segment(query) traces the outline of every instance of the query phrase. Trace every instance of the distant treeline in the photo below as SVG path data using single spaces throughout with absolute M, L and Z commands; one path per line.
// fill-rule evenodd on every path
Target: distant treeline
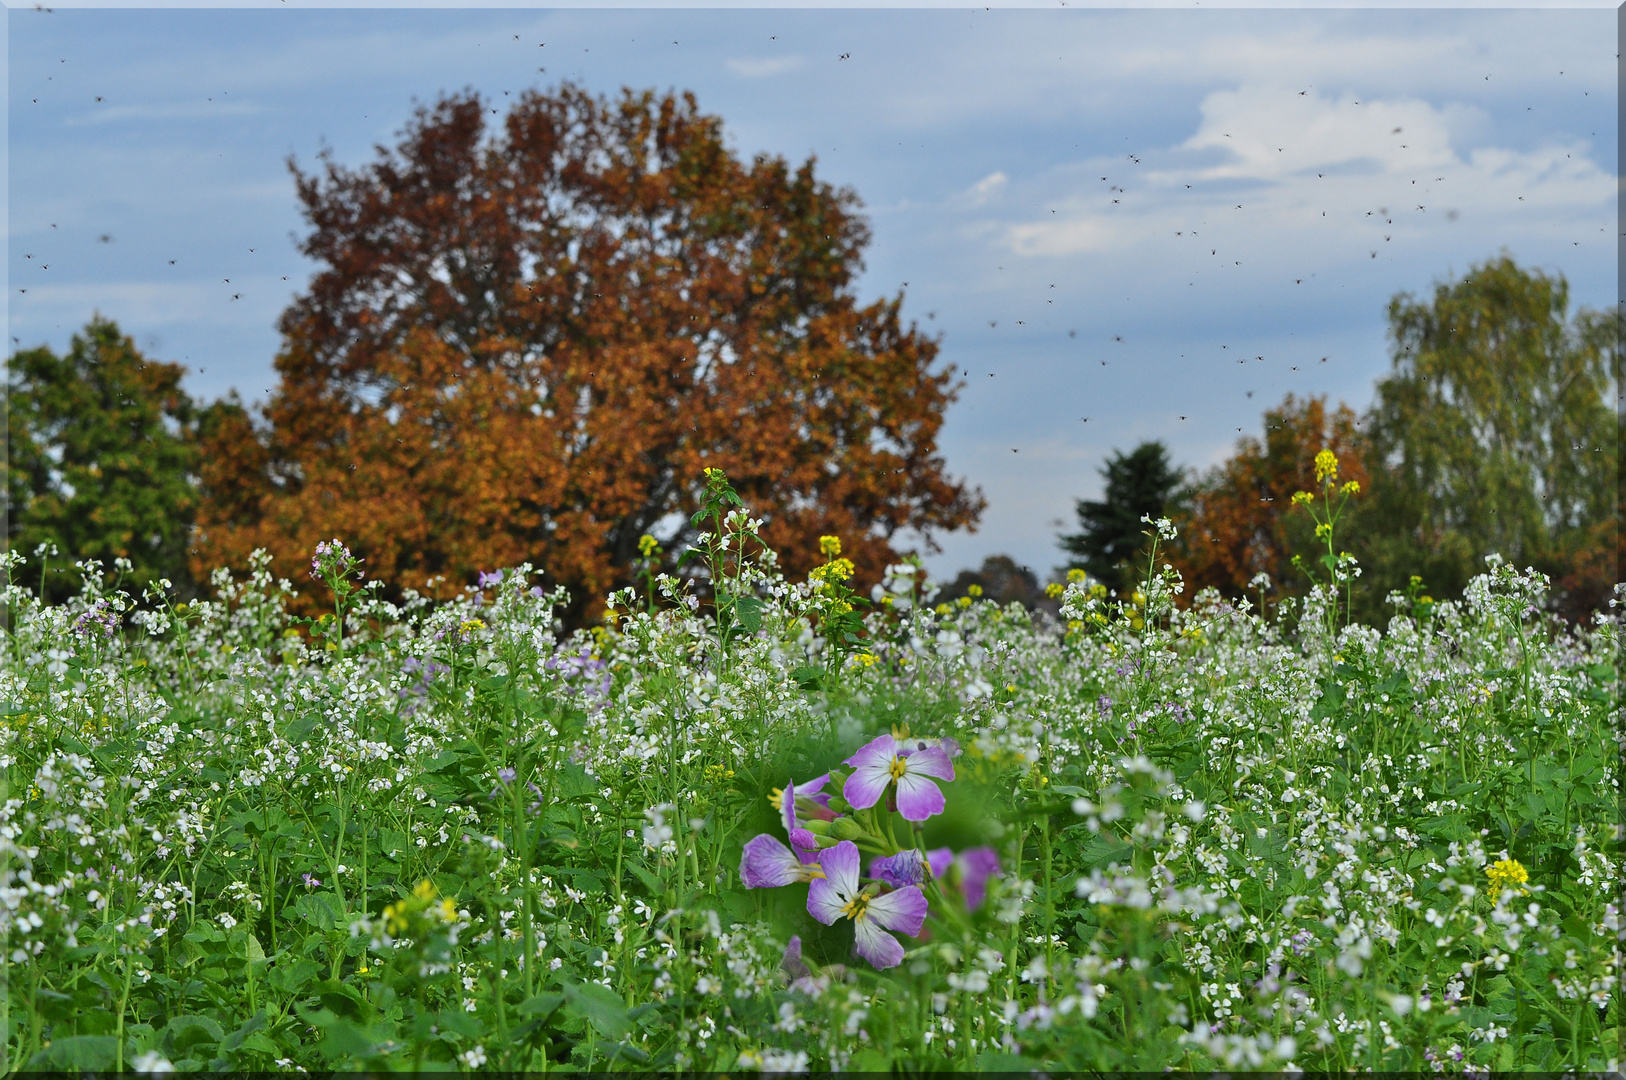
M 451 97 L 418 112 L 396 149 L 354 172 L 333 164 L 295 179 L 310 231 L 302 250 L 323 267 L 280 319 L 279 384 L 262 405 L 193 402 L 182 389 L 183 367 L 146 358 L 112 321 L 95 317 L 61 357 L 42 346 L 9 357 L 6 544 L 25 553 L 53 598 L 78 587 L 71 561 L 91 558 L 135 588 L 166 578 L 181 595 L 204 592 L 210 571 L 268 549 L 278 573 L 296 578 L 319 540 L 340 536 L 390 588 L 450 597 L 484 571 L 529 560 L 574 594 L 571 621 L 591 620 L 607 591 L 631 583 L 646 535 L 662 541 L 669 570 L 696 532 L 687 523 L 708 466 L 725 469 L 793 575 L 818 563 L 817 536 L 840 536 L 861 596 L 900 555 L 893 542 L 900 529 L 926 538 L 974 525 L 986 505 L 979 491 L 948 475 L 935 440 L 958 387 L 937 362 L 939 342 L 900 322 L 901 296 L 860 306 L 852 287 L 869 234 L 854 195 L 766 155 L 744 163 L 725 147 L 720 119 L 700 114 L 692 97 L 627 92 L 614 104 L 570 86 L 520 97 L 500 130 L 489 131 L 477 96 Z M 1397 296 L 1388 309 L 1395 364 L 1366 415 L 1289 395 L 1218 469 L 1187 476 L 1156 442 L 1111 457 L 1103 500 L 1078 503 L 1079 530 L 1062 538 L 1072 565 L 1124 590 L 1143 542 L 1141 515 L 1170 514 L 1181 530 L 1171 554 L 1189 584 L 1237 595 L 1304 589 L 1294 556 L 1315 557 L 1315 522 L 1291 498 L 1315 487 L 1312 460 L 1326 448 L 1358 488 L 1336 533 L 1363 568 L 1356 601 L 1376 619 L 1391 588 L 1455 596 L 1490 551 L 1553 576 L 1555 602 L 1572 618 L 1600 605 L 1618 575 L 1617 395 L 1620 322 L 1606 313 L 1568 310 L 1567 284 L 1501 257 L 1437 288 L 1430 301 Z M 1038 604 L 1044 593 L 1034 572 L 997 558 L 949 587 Z

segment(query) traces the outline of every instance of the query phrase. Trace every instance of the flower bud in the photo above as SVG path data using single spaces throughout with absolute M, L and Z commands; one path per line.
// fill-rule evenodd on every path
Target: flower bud
M 866 832 L 856 821 L 849 817 L 840 817 L 828 824 L 828 834 L 838 840 L 849 840 L 856 841 L 867 836 Z
M 800 827 L 816 835 L 828 835 L 830 831 L 830 822 L 822 820 L 815 819 L 806 821 L 800 823 Z

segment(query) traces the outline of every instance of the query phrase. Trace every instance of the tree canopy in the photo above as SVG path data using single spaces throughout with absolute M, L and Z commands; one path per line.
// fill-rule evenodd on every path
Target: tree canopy
M 185 592 L 187 585 L 187 549 L 196 505 L 194 429 L 198 412 L 182 386 L 183 366 L 146 359 L 113 322 L 96 316 L 72 341 L 63 357 L 44 347 L 18 351 L 8 359 L 6 498 L 8 546 L 30 555 L 42 542 L 56 545 L 65 568 L 70 560 L 97 559 L 112 573 L 117 559 L 129 560 L 126 576 L 138 590 L 149 581 L 167 577 Z M 57 599 L 78 586 L 76 578 L 55 575 L 46 582 L 46 594 Z
M 323 267 L 281 320 L 280 383 L 260 418 L 241 412 L 215 426 L 197 558 L 211 566 L 263 545 L 285 560 L 300 560 L 319 538 L 341 534 L 380 577 L 414 587 L 442 575 L 449 591 L 480 570 L 530 559 L 591 603 L 626 580 L 643 534 L 686 540 L 679 514 L 698 502 L 703 467 L 724 468 L 794 572 L 817 562 L 816 536 L 839 534 L 864 578 L 880 575 L 900 528 L 922 537 L 975 524 L 982 497 L 947 475 L 934 440 L 957 387 L 935 365 L 938 344 L 900 321 L 901 295 L 860 306 L 852 288 L 869 235 L 854 193 L 816 180 L 813 158 L 792 171 L 783 159 L 762 154 L 745 164 L 725 146 L 720 119 L 700 113 L 693 97 L 627 92 L 614 104 L 568 84 L 518 97 L 496 132 L 486 131 L 487 104 L 469 93 L 418 111 L 395 149 L 352 171 L 325 157 L 319 174 L 293 168 L 310 233 L 302 249 Z
M 1079 532 L 1060 536 L 1060 546 L 1074 557 L 1068 566 L 1080 568 L 1111 587 L 1127 591 L 1143 567 L 1136 568 L 1133 561 L 1147 544 L 1145 516 L 1155 520 L 1165 514 L 1182 480 L 1182 472 L 1171 465 L 1165 445 L 1160 441 L 1145 441 L 1126 455 L 1115 450 L 1100 472 L 1107 484 L 1101 501 L 1078 500 L 1076 504 Z
M 1571 616 L 1600 605 L 1617 576 L 1619 545 L 1618 414 L 1611 400 L 1620 385 L 1619 321 L 1608 313 L 1583 309 L 1570 317 L 1567 281 L 1519 266 L 1505 255 L 1471 268 L 1462 278 L 1437 284 L 1430 300 L 1397 295 L 1388 309 L 1394 368 L 1379 384 L 1367 427 L 1369 468 L 1384 478 L 1361 513 L 1361 551 L 1380 590 L 1402 587 L 1409 574 L 1418 574 L 1438 595 L 1455 595 L 1483 566 L 1482 555 L 1495 551 L 1516 565 L 1533 565 L 1554 576 L 1560 604 Z

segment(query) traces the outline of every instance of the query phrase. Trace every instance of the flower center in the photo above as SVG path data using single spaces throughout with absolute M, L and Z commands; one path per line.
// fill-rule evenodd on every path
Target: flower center
M 905 773 L 906 769 L 906 763 L 904 759 L 894 756 L 889 764 L 889 774 L 891 778 L 895 780 L 902 777 Z
M 860 895 L 852 898 L 842 910 L 842 915 L 856 920 L 863 917 L 868 903 L 868 897 Z

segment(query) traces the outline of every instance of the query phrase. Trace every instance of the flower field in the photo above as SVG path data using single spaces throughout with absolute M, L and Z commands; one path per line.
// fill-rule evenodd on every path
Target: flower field
M 1153 556 L 1141 591 L 1121 601 L 1080 579 L 1064 589 L 1061 622 L 972 598 L 940 605 L 918 564 L 897 564 L 871 595 L 854 595 L 836 537 L 809 581 L 785 581 L 721 474 L 714 475 L 687 578 L 657 574 L 650 540 L 641 586 L 615 595 L 604 627 L 564 634 L 532 567 L 490 572 L 454 603 L 385 598 L 341 542 L 325 543 L 298 584 L 274 577 L 267 558 L 215 577 L 215 599 L 179 606 L 157 588 L 131 597 L 88 566 L 84 594 L 61 607 L 36 600 L 39 560 L 9 556 L 0 716 L 6 1064 L 56 1069 L 856 1070 L 1615 1069 L 1620 1062 L 1619 614 L 1566 630 L 1541 616 L 1543 579 L 1491 561 L 1460 604 L 1397 594 L 1386 628 L 1343 624 L 1349 567 L 1301 602 L 1227 603 L 1211 592 L 1176 607 L 1179 580 Z M 288 613 L 294 588 L 331 600 L 333 614 L 312 622 Z

